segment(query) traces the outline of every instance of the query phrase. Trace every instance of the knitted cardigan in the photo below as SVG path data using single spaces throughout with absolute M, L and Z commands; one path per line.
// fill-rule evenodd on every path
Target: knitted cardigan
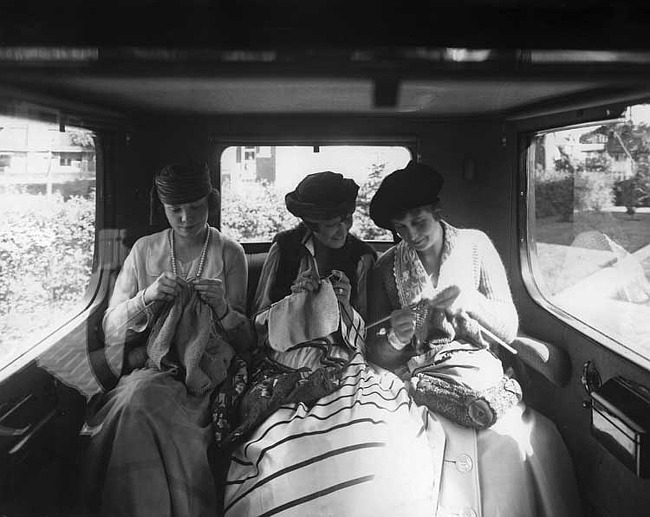
M 518 325 L 518 317 L 511 295 L 505 269 L 496 249 L 487 235 L 479 230 L 465 229 L 458 229 L 441 220 L 443 228 L 444 240 L 438 280 L 434 295 L 451 285 L 458 285 L 463 293 L 470 294 L 471 304 L 468 315 L 506 342 L 510 342 L 515 338 Z M 395 246 L 387 251 L 377 262 L 371 276 L 369 291 L 369 324 L 389 315 L 400 306 L 395 278 L 397 274 L 394 264 Z M 389 322 L 382 326 L 377 326 L 370 330 L 367 339 L 370 348 L 382 341 L 386 341 Z M 405 348 L 405 360 L 417 353 L 410 345 Z

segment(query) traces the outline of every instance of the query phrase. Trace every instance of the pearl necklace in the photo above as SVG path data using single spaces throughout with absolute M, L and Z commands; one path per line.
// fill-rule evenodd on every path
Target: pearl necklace
M 211 232 L 209 227 L 206 227 L 207 229 L 206 235 L 201 252 L 200 257 L 198 268 L 193 280 L 198 278 L 201 276 L 203 269 L 207 252 L 208 245 L 210 238 Z M 170 232 L 171 262 L 173 275 L 178 276 L 177 269 L 177 263 L 175 253 L 175 244 L 174 233 L 173 228 Z M 186 280 L 190 280 L 187 277 Z

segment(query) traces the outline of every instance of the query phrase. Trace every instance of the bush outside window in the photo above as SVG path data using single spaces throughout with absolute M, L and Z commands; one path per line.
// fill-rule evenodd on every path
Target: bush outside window
M 0 370 L 36 344 L 80 311 L 91 274 L 95 239 L 95 146 L 93 132 L 69 127 L 62 132 L 58 125 L 42 123 L 19 118 L 0 116 Z
M 269 242 L 277 232 L 291 228 L 299 221 L 287 211 L 284 200 L 285 194 L 294 189 L 301 179 L 310 173 L 328 170 L 340 173 L 355 180 L 360 187 L 352 232 L 361 239 L 392 241 L 391 233 L 375 226 L 368 214 L 370 200 L 384 177 L 395 170 L 406 166 L 411 157 L 410 150 L 401 146 L 305 146 L 263 146 L 248 145 L 226 147 L 221 156 L 221 181 L 222 201 L 221 228 L 225 234 L 241 242 Z
M 650 359 L 650 104 L 629 107 L 623 119 L 586 126 L 548 131 L 534 135 L 528 152 L 529 216 L 527 227 L 531 262 L 534 279 L 542 295 L 555 306 L 646 359 Z

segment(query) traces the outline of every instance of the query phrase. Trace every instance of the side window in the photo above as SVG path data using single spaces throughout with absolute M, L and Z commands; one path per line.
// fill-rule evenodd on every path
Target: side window
M 583 323 L 593 337 L 605 336 L 645 359 L 650 359 L 650 104 L 629 107 L 623 119 L 572 128 L 561 128 L 532 135 L 527 162 L 528 192 L 528 253 L 534 281 L 539 292 L 559 315 L 567 314 Z
M 288 229 L 299 221 L 287 211 L 284 201 L 285 194 L 293 190 L 300 180 L 310 173 L 327 170 L 337 172 L 355 180 L 360 187 L 352 232 L 364 240 L 392 240 L 391 233 L 375 226 L 368 215 L 369 203 L 381 180 L 392 171 L 405 167 L 412 156 L 408 148 L 400 146 L 263 146 L 247 145 L 226 147 L 221 156 L 222 232 L 240 242 L 269 242 L 277 232 Z
M 91 274 L 95 235 L 95 188 L 96 174 L 94 133 L 84 129 L 68 127 L 64 131 L 57 125 L 10 117 L 0 116 L 0 370 L 80 312 Z

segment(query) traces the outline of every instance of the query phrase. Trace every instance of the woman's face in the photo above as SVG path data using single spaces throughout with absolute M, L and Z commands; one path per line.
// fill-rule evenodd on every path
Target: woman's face
M 165 214 L 173 230 L 181 237 L 194 237 L 200 235 L 207 223 L 209 210 L 208 195 L 196 201 L 175 205 L 164 204 Z
M 333 219 L 322 221 L 313 221 L 317 224 L 318 229 L 313 231 L 315 238 L 322 244 L 327 247 L 335 249 L 343 247 L 346 241 L 350 229 L 353 223 L 353 214 L 351 213 L 341 217 L 337 217 Z
M 422 252 L 428 250 L 441 239 L 443 235 L 441 226 L 439 222 L 435 217 L 430 207 L 419 207 L 406 213 L 402 218 L 392 220 L 396 232 L 400 237 L 403 240 L 417 251 Z

